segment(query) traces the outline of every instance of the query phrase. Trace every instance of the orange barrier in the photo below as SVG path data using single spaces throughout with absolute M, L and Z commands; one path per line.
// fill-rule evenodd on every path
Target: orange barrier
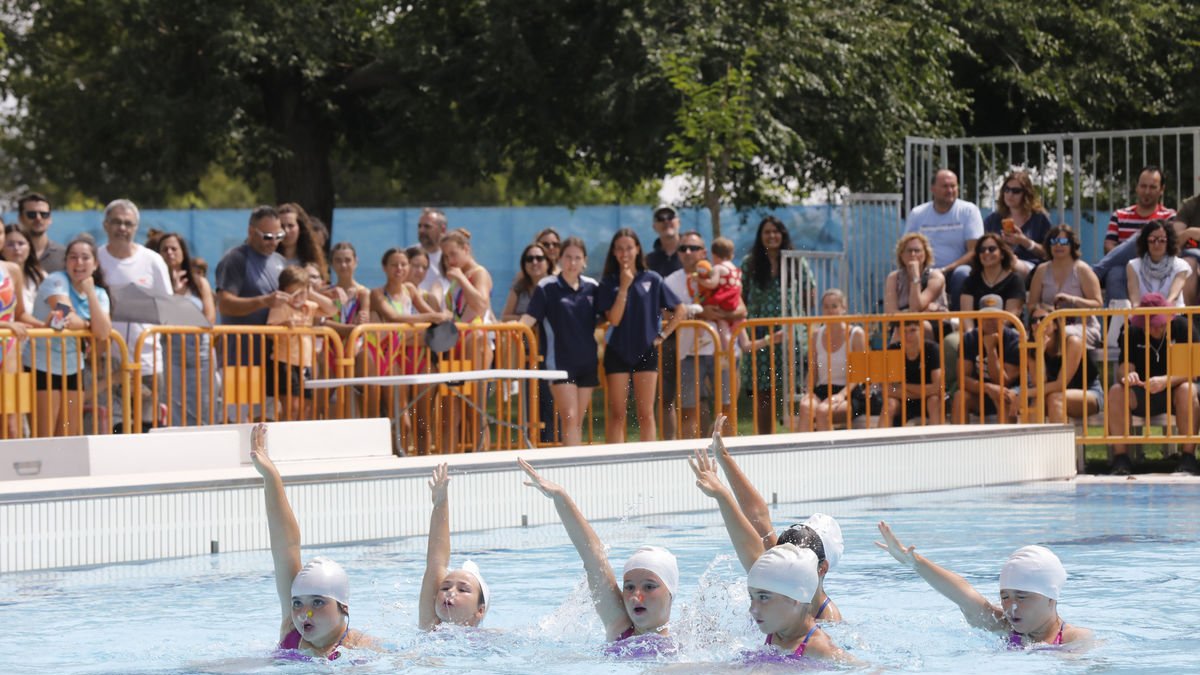
M 3 365 L 0 384 L 0 438 L 43 437 L 89 434 L 107 434 L 113 431 L 114 390 L 122 399 L 123 409 L 128 410 L 128 360 L 126 345 L 119 334 L 111 331 L 108 342 L 98 343 L 91 332 L 82 330 L 57 331 L 47 328 L 29 328 L 25 338 L 15 338 L 10 330 L 0 330 L 0 351 Z M 123 431 L 130 431 L 126 420 Z
M 1197 401 L 1195 382 L 1200 375 L 1200 330 L 1195 329 L 1199 307 L 1160 309 L 1054 310 L 1038 325 L 1034 340 L 1036 375 L 1035 422 L 1074 422 L 1077 427 L 1077 442 L 1080 446 L 1167 443 L 1195 444 L 1200 429 L 1200 405 Z M 1135 344 L 1126 328 L 1135 317 L 1142 322 L 1153 316 L 1176 315 L 1174 322 L 1165 326 L 1159 339 L 1152 335 L 1142 344 Z M 1099 344 L 1088 349 L 1079 333 L 1086 331 L 1072 329 L 1090 317 L 1100 319 Z M 1083 384 L 1098 378 L 1100 394 L 1080 387 L 1068 387 L 1076 371 Z M 1047 357 L 1064 360 L 1056 378 L 1047 377 Z M 1155 365 L 1164 372 L 1157 378 L 1146 378 Z M 1136 381 L 1125 379 L 1129 371 L 1141 371 Z
M 527 433 L 533 446 L 538 446 L 542 422 L 538 411 L 539 388 L 532 379 L 523 389 L 516 380 L 498 379 L 427 387 L 416 385 L 385 387 L 371 385 L 355 388 L 356 416 L 393 418 L 397 450 L 405 454 L 434 454 L 525 447 Z M 459 344 L 444 353 L 433 353 L 422 341 L 427 324 L 367 324 L 355 327 L 346 340 L 348 355 L 343 361 L 353 377 L 485 370 L 496 367 L 538 368 L 537 339 L 532 330 L 519 323 L 487 324 L 459 324 Z
M 1026 420 L 1030 402 L 1019 392 L 1027 366 L 1025 330 L 1018 318 L 1006 312 L 975 311 L 952 313 L 909 313 L 894 315 L 860 315 L 748 319 L 744 325 L 749 334 L 760 341 L 771 340 L 772 346 L 761 346 L 742 355 L 742 370 L 751 404 L 755 432 L 773 434 L 778 426 L 794 431 L 917 423 L 940 423 L 949 394 L 949 423 L 970 423 L 976 415 L 982 422 Z M 972 352 L 966 353 L 959 347 L 965 333 L 950 333 L 941 323 L 953 320 L 966 324 L 979 321 L 984 332 L 983 339 L 970 338 Z M 909 361 L 917 372 L 940 370 L 943 374 L 918 377 L 916 382 L 906 382 L 905 367 Z M 824 348 L 818 349 L 816 338 L 824 341 Z M 830 373 L 834 376 L 822 378 L 819 372 Z

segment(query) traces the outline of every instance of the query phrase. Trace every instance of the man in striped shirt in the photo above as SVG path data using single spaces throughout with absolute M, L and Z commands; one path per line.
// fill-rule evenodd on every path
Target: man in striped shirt
M 1103 259 L 1094 265 L 1093 269 L 1103 285 L 1109 300 L 1128 299 L 1126 264 L 1137 256 L 1136 235 L 1144 225 L 1155 220 L 1173 221 L 1177 212 L 1162 205 L 1161 200 L 1163 195 L 1165 179 L 1162 170 L 1155 165 L 1144 167 L 1140 173 L 1136 189 L 1137 201 L 1131 206 L 1119 209 L 1113 213 L 1108 225 L 1104 246 L 1106 254 Z

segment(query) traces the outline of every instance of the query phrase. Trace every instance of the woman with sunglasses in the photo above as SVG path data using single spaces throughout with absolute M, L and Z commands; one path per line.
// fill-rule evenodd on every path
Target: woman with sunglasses
M 1044 242 L 1044 248 L 1048 254 L 1048 262 L 1035 269 L 1030 285 L 1029 301 L 1034 304 L 1046 305 L 1054 309 L 1067 309 L 1080 308 L 1097 309 L 1102 306 L 1102 294 L 1100 282 L 1090 265 L 1080 259 L 1080 242 L 1072 228 L 1066 225 L 1057 225 L 1049 231 Z M 1076 321 L 1067 323 L 1066 334 L 1083 337 L 1086 331 L 1087 347 L 1098 347 L 1101 339 L 1100 325 L 1096 317 L 1087 317 L 1086 330 Z
M 546 250 L 537 242 L 526 245 L 519 258 L 520 270 L 509 291 L 501 316 L 502 321 L 517 321 L 525 313 L 534 290 L 542 279 L 549 275 L 551 262 Z
M 548 260 L 548 274 L 557 274 L 559 271 L 558 260 L 561 254 L 562 244 L 562 240 L 558 232 L 553 228 L 545 228 L 535 236 L 534 242 L 542 248 Z
M 1015 273 L 1016 257 L 998 233 L 986 233 L 976 241 L 971 266 L 972 270 L 965 283 L 960 298 L 961 311 L 968 312 L 982 307 L 980 300 L 986 295 L 999 295 L 1004 301 L 1003 309 L 1016 316 L 1021 316 L 1026 299 L 1025 286 Z M 964 319 L 964 331 L 970 330 L 975 323 L 972 319 Z
M 984 221 L 984 231 L 999 234 L 1003 240 L 1014 252 L 1018 260 L 1014 267 L 1021 277 L 1025 277 L 1049 255 L 1042 243 L 1052 225 L 1028 173 L 1024 171 L 1015 171 L 1005 177 L 996 204 L 996 209 Z
M 1179 250 L 1175 229 L 1164 220 L 1155 220 L 1145 225 L 1139 233 L 1136 244 L 1138 257 L 1127 263 L 1127 285 L 1129 301 L 1137 308 L 1143 296 L 1150 293 L 1157 293 L 1166 298 L 1167 306 L 1180 307 L 1185 306 L 1183 290 L 1191 271 L 1187 262 L 1178 256 Z

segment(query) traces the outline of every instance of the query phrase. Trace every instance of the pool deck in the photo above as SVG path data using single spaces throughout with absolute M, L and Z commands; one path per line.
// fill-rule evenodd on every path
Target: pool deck
M 676 441 L 416 457 L 348 456 L 366 440 L 343 436 L 329 459 L 316 459 L 312 448 L 271 446 L 307 545 L 336 545 L 426 534 L 430 509 L 427 478 L 433 466 L 446 461 L 451 469 L 451 523 L 455 532 L 546 524 L 558 521 L 552 502 L 524 484 L 516 457 L 528 458 L 546 477 L 565 486 L 591 520 L 715 510 L 714 502 L 699 491 L 685 459 L 708 440 Z M 0 572 L 65 568 L 267 548 L 262 480 L 245 461 L 240 437 L 226 429 L 213 429 L 230 466 L 133 473 L 0 480 Z M 830 502 L 857 497 L 1075 478 L 1075 447 L 1072 427 L 1051 424 L 977 427 L 949 426 L 732 437 L 725 441 L 740 465 L 769 503 Z M 171 446 L 169 434 L 149 434 L 138 442 Z M 1135 476 L 1133 480 L 1196 481 L 1183 476 Z M 1110 482 L 1127 478 L 1086 476 L 1080 482 Z M 310 428 L 296 439 L 317 437 Z M 92 467 L 101 465 L 93 451 Z

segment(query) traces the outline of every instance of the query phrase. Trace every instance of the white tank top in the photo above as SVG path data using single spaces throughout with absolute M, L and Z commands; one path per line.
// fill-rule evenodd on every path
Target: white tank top
M 830 355 L 827 351 L 825 334 L 827 328 L 821 325 L 814 337 L 815 345 L 815 363 L 811 365 L 815 370 L 815 377 L 814 382 L 819 385 L 834 385 L 845 386 L 847 370 L 847 355 L 854 336 L 862 332 L 862 328 L 858 326 L 850 326 L 846 332 L 844 343 Z

